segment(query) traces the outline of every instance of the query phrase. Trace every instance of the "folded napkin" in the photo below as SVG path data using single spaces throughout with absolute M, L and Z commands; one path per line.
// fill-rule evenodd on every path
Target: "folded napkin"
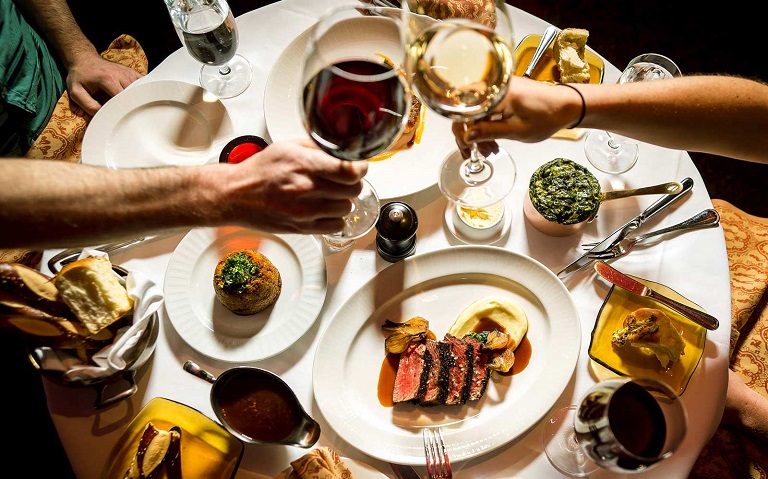
M 112 343 L 99 351 L 91 358 L 96 365 L 90 364 L 73 352 L 65 350 L 56 350 L 46 347 L 36 348 L 34 353 L 38 362 L 43 370 L 61 371 L 66 379 L 73 381 L 107 377 L 128 367 L 126 358 L 134 358 L 141 354 L 137 347 L 153 316 L 163 303 L 163 291 L 157 284 L 139 272 L 129 271 L 124 283 L 128 293 L 134 300 L 133 321 L 131 325 L 119 329 Z M 79 258 L 94 256 L 108 257 L 106 253 L 85 248 Z
M 274 477 L 274 479 L 355 479 L 351 471 L 346 467 L 341 459 L 333 449 L 326 447 L 320 447 L 311 451 L 300 458 L 291 462 L 291 467 Z

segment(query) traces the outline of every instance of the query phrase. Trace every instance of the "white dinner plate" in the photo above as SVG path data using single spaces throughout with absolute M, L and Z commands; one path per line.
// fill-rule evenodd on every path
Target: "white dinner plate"
M 369 465 L 346 457 L 339 457 L 353 475 L 355 479 L 389 479 L 386 475 Z M 291 466 L 280 473 L 275 479 L 286 479 L 292 471 Z
M 427 109 L 424 127 L 420 142 L 409 149 L 399 151 L 390 158 L 369 163 L 369 169 L 366 177 L 371 183 L 383 201 L 413 194 L 433 186 L 437 183 L 441 163 L 448 154 L 457 148 L 451 129 L 451 121 Z M 303 61 L 310 30 L 308 29 L 295 38 L 278 59 L 271 71 L 266 84 L 264 103 L 266 126 L 272 141 L 277 141 L 309 137 L 304 128 L 301 116 L 299 100 L 302 94 L 301 75 Z M 372 17 L 360 17 L 364 29 L 364 22 Z
M 276 235 L 237 227 L 193 229 L 183 238 L 170 259 L 164 282 L 165 304 L 171 323 L 185 342 L 205 356 L 228 362 L 248 362 L 268 358 L 285 350 L 303 335 L 315 321 L 324 303 L 327 287 L 325 264 L 320 247 L 314 237 L 307 235 Z M 259 313 L 246 316 L 236 315 L 224 307 L 215 295 L 213 284 L 213 276 L 218 261 L 227 254 L 240 249 L 254 249 L 267 257 L 279 271 L 282 282 L 282 290 L 275 304 Z
M 384 461 L 412 465 L 423 465 L 424 457 L 421 429 L 427 426 L 442 426 L 448 453 L 452 461 L 466 460 L 489 452 L 523 435 L 545 417 L 571 379 L 578 358 L 581 337 L 579 316 L 569 292 L 551 271 L 532 258 L 496 247 L 463 245 L 414 256 L 385 269 L 363 286 L 337 311 L 320 339 L 314 361 L 313 378 L 315 399 L 329 424 L 343 439 L 363 452 Z M 410 404 L 398 404 L 393 407 L 384 407 L 378 397 L 378 385 L 382 364 L 386 361 L 384 344 L 387 333 L 380 328 L 386 319 L 401 323 L 415 316 L 425 317 L 437 338 L 442 338 L 458 315 L 475 300 L 492 295 L 504 296 L 522 306 L 529 320 L 528 340 L 532 346 L 528 365 L 515 375 L 491 379 L 482 400 L 460 406 L 421 407 Z
M 218 161 L 219 152 L 231 138 L 234 130 L 225 106 L 218 99 L 210 97 L 200 86 L 178 81 L 163 80 L 136 84 L 128 88 L 108 101 L 94 116 L 85 132 L 82 149 L 82 163 L 116 169 L 150 167 L 173 165 L 186 166 Z

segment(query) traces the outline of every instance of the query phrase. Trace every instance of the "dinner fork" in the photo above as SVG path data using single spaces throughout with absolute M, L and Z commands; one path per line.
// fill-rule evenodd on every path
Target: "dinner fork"
M 649 238 L 671 232 L 699 229 L 717 226 L 719 223 L 719 215 L 715 209 L 706 209 L 694 216 L 680 223 L 645 234 L 629 238 L 625 238 L 611 247 L 605 250 L 588 253 L 589 257 L 595 259 L 613 259 L 621 257 L 627 254 L 633 249 L 635 245 Z M 588 245 L 583 246 L 588 248 Z
M 425 428 L 423 431 L 423 438 L 426 462 L 427 470 L 429 479 L 452 479 L 452 471 L 448 455 L 446 451 L 442 433 L 440 428 Z

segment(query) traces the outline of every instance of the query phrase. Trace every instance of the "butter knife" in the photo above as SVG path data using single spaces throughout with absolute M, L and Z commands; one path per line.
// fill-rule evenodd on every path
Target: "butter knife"
M 686 178 L 679 182 L 683 185 L 683 189 L 677 194 L 667 194 L 652 204 L 637 216 L 616 230 L 599 243 L 556 274 L 562 280 L 588 266 L 592 265 L 596 259 L 590 258 L 590 254 L 608 249 L 616 244 L 628 235 L 640 227 L 643 223 L 663 209 L 678 201 L 692 189 L 694 181 L 690 178 Z
M 398 464 L 390 463 L 390 465 L 395 474 L 398 479 L 421 479 L 419 475 L 415 471 L 412 467 Z
M 665 305 L 678 312 L 687 318 L 709 330 L 716 330 L 719 326 L 719 322 L 715 317 L 674 300 L 659 293 L 610 266 L 603 261 L 597 261 L 594 266 L 595 271 L 602 277 L 613 284 L 638 295 L 647 297 Z
M 560 30 L 556 27 L 550 26 L 545 31 L 530 61 L 530 62 L 523 75 L 530 78 L 536 66 Z

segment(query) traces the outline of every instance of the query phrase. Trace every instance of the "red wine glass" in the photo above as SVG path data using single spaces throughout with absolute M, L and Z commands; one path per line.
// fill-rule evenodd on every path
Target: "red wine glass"
M 410 106 L 410 94 L 400 70 L 404 54 L 400 39 L 399 14 L 397 10 L 367 5 L 354 4 L 335 9 L 324 15 L 312 29 L 305 59 L 302 78 L 303 93 L 300 104 L 302 116 L 306 130 L 317 145 L 332 156 L 349 161 L 364 161 L 381 154 L 398 139 L 407 123 Z M 323 237 L 330 249 L 339 250 L 345 248 L 372 229 L 378 217 L 380 205 L 374 187 L 364 180 L 364 191 L 353 202 L 353 209 L 345 218 L 344 230 Z
M 684 439 L 687 428 L 687 414 L 681 399 L 668 385 L 655 379 L 623 377 L 602 381 L 591 388 L 582 399 L 579 405 L 566 407 L 556 411 L 544 427 L 543 438 L 545 452 L 552 465 L 561 472 L 572 477 L 585 477 L 599 467 L 612 471 L 626 474 L 645 471 L 672 455 Z

